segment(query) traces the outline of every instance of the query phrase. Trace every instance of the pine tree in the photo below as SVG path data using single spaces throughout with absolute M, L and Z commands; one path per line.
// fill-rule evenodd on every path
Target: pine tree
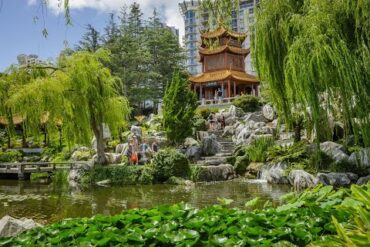
M 163 117 L 164 125 L 168 139 L 176 144 L 180 144 L 184 139 L 192 134 L 192 123 L 197 103 L 195 94 L 191 91 L 189 86 L 188 81 L 181 76 L 179 72 L 175 72 L 172 80 L 169 84 L 166 90 L 163 102 L 164 103 L 163 112 Z
M 81 51 L 87 51 L 94 52 L 98 50 L 101 46 L 101 41 L 102 39 L 99 32 L 91 25 L 89 23 L 86 27 L 87 32 L 83 35 L 82 40 L 80 40 L 78 45 L 76 46 L 76 50 Z
M 104 37 L 104 43 L 105 45 L 113 43 L 119 36 L 119 29 L 117 24 L 115 20 L 115 15 L 114 13 L 110 13 L 109 15 L 109 19 L 107 25 L 104 29 L 105 32 Z

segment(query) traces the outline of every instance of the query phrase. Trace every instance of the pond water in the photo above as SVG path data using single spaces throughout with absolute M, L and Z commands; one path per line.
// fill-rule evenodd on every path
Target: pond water
M 230 206 L 241 207 L 249 200 L 259 196 L 263 201 L 270 200 L 275 204 L 279 204 L 281 196 L 291 190 L 289 186 L 276 185 L 272 185 L 256 180 L 247 180 L 242 179 L 233 181 L 212 183 L 197 184 L 193 186 L 154 185 L 138 186 L 106 187 L 92 187 L 83 191 L 72 190 L 65 186 L 52 183 L 39 183 L 23 182 L 7 180 L 0 180 L 0 218 L 7 214 L 17 218 L 25 217 L 33 219 L 42 224 L 52 223 L 65 218 L 82 217 L 89 217 L 98 214 L 102 214 L 111 215 L 119 213 L 126 209 L 147 207 L 151 207 L 163 204 L 170 204 L 182 202 L 186 202 L 197 207 L 202 207 L 218 203 L 217 198 L 224 198 L 233 199 L 234 203 Z

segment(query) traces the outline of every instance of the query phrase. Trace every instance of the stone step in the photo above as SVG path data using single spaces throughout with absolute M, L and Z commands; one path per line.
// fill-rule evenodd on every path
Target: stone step
M 215 156 L 219 157 L 223 157 L 227 156 L 228 157 L 232 156 L 232 152 L 222 152 L 215 155 Z
M 223 164 L 226 164 L 227 162 L 227 158 L 229 157 L 216 157 L 210 158 L 212 157 L 206 157 L 206 159 L 204 160 L 198 161 L 197 165 L 208 166 L 213 165 L 215 166 Z
M 223 147 L 221 150 L 221 152 L 233 152 L 235 148 L 236 147 Z

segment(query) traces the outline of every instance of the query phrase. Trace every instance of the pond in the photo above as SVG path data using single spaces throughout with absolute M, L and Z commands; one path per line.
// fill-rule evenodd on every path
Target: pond
M 238 179 L 233 181 L 197 184 L 193 186 L 155 185 L 111 187 L 101 187 L 95 186 L 83 191 L 72 190 L 66 186 L 49 183 L 36 183 L 5 180 L 0 180 L 0 218 L 6 215 L 10 215 L 17 218 L 25 217 L 33 219 L 40 223 L 45 224 L 56 222 L 65 218 L 84 217 L 90 217 L 97 214 L 113 215 L 119 213 L 124 210 L 134 208 L 151 207 L 163 204 L 172 204 L 181 202 L 185 202 L 197 207 L 203 207 L 214 204 L 218 202 L 217 198 L 224 198 L 233 199 L 234 203 L 230 206 L 243 207 L 245 202 L 256 197 L 260 197 L 264 201 L 269 200 L 274 204 L 279 204 L 281 196 L 291 190 L 289 186 L 273 185 L 257 180 Z

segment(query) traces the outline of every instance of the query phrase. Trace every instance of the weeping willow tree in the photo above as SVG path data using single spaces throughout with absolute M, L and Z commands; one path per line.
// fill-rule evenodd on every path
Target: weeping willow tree
M 24 116 L 13 111 L 11 106 L 9 105 L 9 101 L 13 93 L 18 91 L 17 90 L 21 87 L 30 83 L 37 78 L 45 77 L 48 74 L 42 69 L 36 68 L 20 67 L 12 65 L 1 75 L 0 80 L 0 115 L 6 123 L 6 131 L 8 138 L 8 149 L 11 145 L 11 139 L 14 135 L 14 127 L 13 118 L 17 117 L 21 120 Z M 25 138 L 27 129 L 24 123 L 22 123 L 23 135 L 23 142 L 25 142 Z
M 240 0 L 203 0 L 201 6 L 201 10 L 202 10 L 208 13 L 209 18 L 208 19 L 209 28 L 214 29 L 220 26 L 223 26 L 227 28 L 231 28 L 232 24 L 232 14 L 234 10 L 236 15 L 239 15 L 239 10 L 238 12 Z
M 115 79 L 107 68 L 102 63 L 109 63 L 110 55 L 108 51 L 101 49 L 94 53 L 86 52 L 77 52 L 70 56 L 61 58 L 59 62 L 59 67 L 48 76 L 41 78 L 37 78 L 30 83 L 18 88 L 17 92 L 14 92 L 8 102 L 14 112 L 27 116 L 25 120 L 29 131 L 36 134 L 39 130 L 40 119 L 47 116 L 48 128 L 49 132 L 57 131 L 60 124 L 62 124 L 64 135 L 70 143 L 90 144 L 93 133 L 96 139 L 98 163 L 103 164 L 107 163 L 104 151 L 105 146 L 104 139 L 104 125 L 108 126 L 113 135 L 117 135 L 119 130 L 126 124 L 127 117 L 129 113 L 129 107 L 126 99 L 119 96 L 115 89 Z
M 365 145 L 370 146 L 370 54 L 369 50 L 370 34 L 370 1 L 352 0 L 261 0 L 256 14 L 255 35 L 252 39 L 252 49 L 253 59 L 260 78 L 267 86 L 271 92 L 273 102 L 281 114 L 284 114 L 286 120 L 291 123 L 293 111 L 303 111 L 308 119 L 312 122 L 313 129 L 318 133 L 322 130 L 323 126 L 329 126 L 331 118 L 341 119 L 344 123 L 347 134 L 355 134 L 357 141 L 363 141 Z

